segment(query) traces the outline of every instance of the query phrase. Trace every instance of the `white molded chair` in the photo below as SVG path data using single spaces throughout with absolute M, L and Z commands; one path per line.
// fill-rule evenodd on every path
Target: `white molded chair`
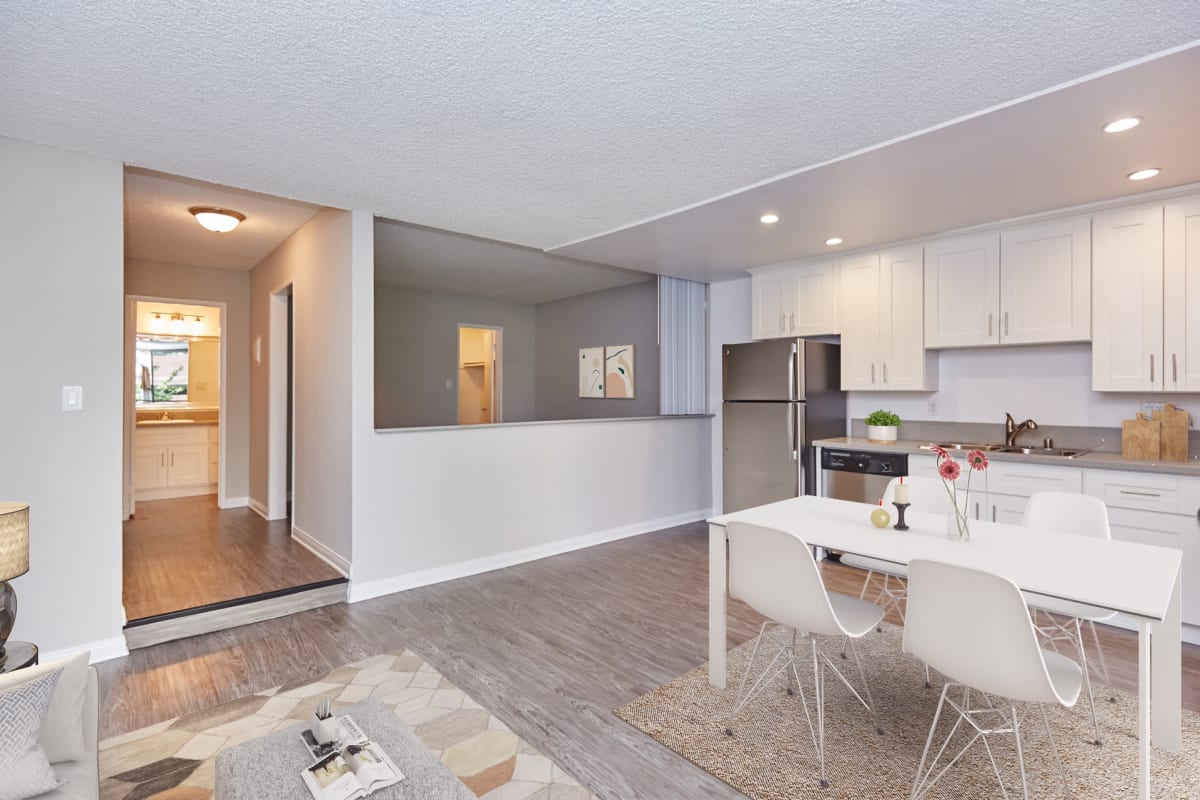
M 1116 616 L 1116 612 L 1082 604 L 1038 595 L 1026 595 L 1026 601 L 1033 610 L 1034 619 L 1044 643 L 1068 642 L 1077 650 L 1082 667 L 1094 732 L 1093 744 L 1100 745 L 1101 740 L 1081 623 L 1086 622 L 1091 632 L 1100 665 L 1100 676 L 1106 686 L 1112 687 L 1095 623 L 1110 620 Z M 1031 495 L 1022 520 L 1025 527 L 1049 532 L 1112 539 L 1106 506 L 1100 499 L 1087 495 L 1062 492 L 1039 492 Z M 1055 614 L 1069 618 L 1064 624 L 1048 615 Z M 1109 701 L 1116 702 L 1115 695 L 1110 694 Z
M 830 669 L 874 717 L 874 706 L 859 656 L 852 642 L 871 632 L 882 621 L 883 609 L 864 600 L 826 591 L 810 547 L 796 536 L 777 530 L 733 521 L 728 524 L 730 593 L 766 617 L 742 677 L 725 733 L 733 735 L 733 721 L 745 705 L 781 675 L 787 675 L 791 695 L 793 682 L 800 696 L 820 764 L 820 786 L 828 788 L 825 771 L 825 674 Z M 853 686 L 818 645 L 817 636 L 848 639 L 866 699 Z M 797 670 L 797 638 L 802 634 L 810 639 L 810 654 L 803 657 L 812 664 L 816 713 L 815 727 Z M 746 684 L 765 639 L 778 645 L 778 650 L 747 693 Z M 764 635 L 771 624 L 790 628 L 793 634 L 782 644 Z M 876 733 L 884 733 L 875 719 Z
M 1066 787 L 1066 772 L 1045 712 L 1045 702 L 1072 707 L 1079 697 L 1083 672 L 1073 660 L 1043 649 L 1018 586 L 1006 577 L 964 567 L 927 560 L 914 560 L 909 564 L 908 607 L 903 649 L 947 675 L 950 680 L 943 688 L 909 800 L 920 798 L 978 741 L 982 741 L 1004 796 L 1008 795 L 987 738 L 993 734 L 1014 734 L 1023 796 L 1029 798 L 1020 733 L 1024 712 L 1018 713 L 1017 704 L 1037 703 Z M 939 771 L 934 773 L 949 744 L 964 722 L 975 731 L 969 742 Z M 958 715 L 946 739 L 930 761 L 929 754 L 938 723 L 946 705 Z M 952 699 L 951 690 L 957 687 L 962 693 Z M 1009 701 L 1000 709 L 996 701 L 1002 699 Z
M 892 608 L 896 609 L 903 621 L 905 614 L 904 605 L 905 589 L 903 580 L 907 574 L 906 566 L 852 554 L 846 554 L 840 558 L 842 564 L 868 571 L 859 597 L 864 599 L 876 572 L 883 577 L 883 585 L 874 602 L 882 603 L 885 613 Z M 943 481 L 939 478 L 910 476 L 905 478 L 905 485 L 909 487 L 910 503 L 913 510 L 947 515 L 953 508 L 953 503 Z M 886 487 L 883 498 L 883 506 L 891 513 L 896 513 L 892 505 L 899 478 L 893 478 Z

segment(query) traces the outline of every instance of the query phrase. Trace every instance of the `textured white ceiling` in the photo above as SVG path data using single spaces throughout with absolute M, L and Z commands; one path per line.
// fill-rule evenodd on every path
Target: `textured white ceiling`
M 6 3 L 0 13 L 0 134 L 110 157 L 152 169 L 537 247 L 551 247 L 627 225 L 1200 37 L 1200 0 L 963 3 L 947 1 L 887 4 L 842 0 L 821 3 L 605 0 L 397 3 L 387 0 L 187 4 L 100 0 L 86 3 Z
M 539 250 L 380 219 L 375 222 L 375 259 L 376 281 L 387 285 L 452 294 L 482 297 L 513 303 L 535 304 L 648 280 L 645 273 L 547 255 Z
M 137 169 L 127 169 L 125 183 L 125 255 L 129 258 L 197 266 L 241 270 L 251 269 L 320 210 L 318 206 Z M 237 211 L 247 218 L 232 232 L 220 234 L 209 231 L 200 226 L 188 209 L 198 205 L 219 207 Z
M 744 274 L 744 269 L 879 245 L 1158 189 L 1200 182 L 1200 45 L 882 147 L 783 178 L 654 220 L 557 249 L 555 253 L 705 281 L 720 280 Z M 1125 116 L 1142 116 L 1141 126 L 1120 134 L 1104 134 L 1102 125 Z M 1161 167 L 1161 175 L 1136 183 L 1125 176 L 1144 167 Z M 765 212 L 777 213 L 781 221 L 769 226 L 758 221 Z M 845 240 L 841 246 L 827 247 L 824 240 L 836 236 Z

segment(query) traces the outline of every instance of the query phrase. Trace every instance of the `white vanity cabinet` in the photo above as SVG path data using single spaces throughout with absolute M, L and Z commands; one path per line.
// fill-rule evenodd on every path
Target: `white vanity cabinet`
M 188 424 L 153 426 L 140 426 L 136 428 L 133 464 L 133 481 L 137 500 L 154 500 L 214 493 L 216 491 L 218 459 L 217 424 Z

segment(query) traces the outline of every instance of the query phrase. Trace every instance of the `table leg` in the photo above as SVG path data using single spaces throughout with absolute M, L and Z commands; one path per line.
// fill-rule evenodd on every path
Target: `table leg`
M 1151 660 L 1152 622 L 1144 620 L 1139 623 L 1138 654 L 1138 755 L 1139 768 L 1138 793 L 1139 800 L 1150 800 L 1150 757 L 1151 735 Z
M 709 679 L 711 684 L 722 689 L 726 686 L 727 635 L 726 630 L 727 542 L 725 525 L 709 524 Z
M 1152 628 L 1150 667 L 1151 671 L 1152 741 L 1155 746 L 1174 753 L 1181 752 L 1181 715 L 1182 693 L 1181 658 L 1181 577 L 1177 575 L 1166 617 L 1161 622 L 1153 623 Z

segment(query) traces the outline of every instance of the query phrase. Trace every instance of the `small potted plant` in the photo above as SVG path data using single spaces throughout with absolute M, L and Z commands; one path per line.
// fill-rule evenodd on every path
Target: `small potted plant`
M 899 416 L 891 412 L 881 409 L 873 412 L 865 418 L 865 422 L 867 426 L 867 437 L 869 441 L 878 442 L 895 442 L 898 437 L 898 428 L 902 423 Z

